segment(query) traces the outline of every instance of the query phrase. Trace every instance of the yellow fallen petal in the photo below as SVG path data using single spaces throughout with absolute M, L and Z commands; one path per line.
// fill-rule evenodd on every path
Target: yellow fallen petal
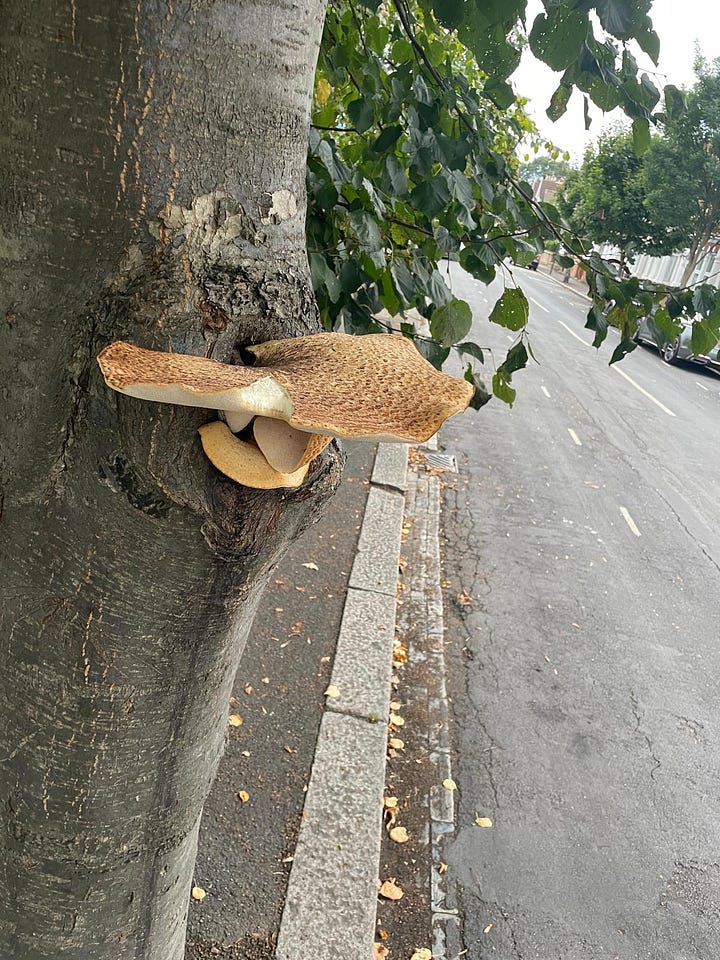
M 338 687 L 332 684 L 327 687 L 324 693 L 325 696 L 331 698 L 338 698 L 340 695 L 340 691 Z
M 389 722 L 393 725 L 399 727 L 404 726 L 405 722 L 404 718 L 397 714 L 391 713 L 389 717 Z
M 389 832 L 390 839 L 397 843 L 404 843 L 408 842 L 409 838 L 406 828 L 400 826 L 392 828 Z
M 404 750 L 405 746 L 404 741 L 398 738 L 389 738 L 389 746 L 396 750 Z
M 420 948 L 414 952 L 410 960 L 432 960 L 432 955 L 430 950 L 426 948 Z
M 233 727 L 240 727 L 243 723 L 243 718 L 238 714 L 233 714 L 228 716 L 228 724 Z
M 450 778 L 446 778 L 442 783 L 443 787 L 448 790 L 453 791 L 458 788 L 454 780 Z
M 379 895 L 387 899 L 394 900 L 394 901 L 399 900 L 404 896 L 404 892 L 402 890 L 395 882 L 395 878 L 393 877 L 383 882 L 378 891 Z
M 238 790 L 237 794 L 240 800 L 244 803 L 249 802 L 250 796 L 248 792 L 244 790 Z
M 491 819 L 486 817 L 479 817 L 479 816 L 475 818 L 474 824 L 478 826 L 484 828 L 490 828 L 493 824 Z
M 194 886 L 192 889 L 192 898 L 198 901 L 202 901 L 207 895 L 206 891 L 202 888 L 198 886 Z

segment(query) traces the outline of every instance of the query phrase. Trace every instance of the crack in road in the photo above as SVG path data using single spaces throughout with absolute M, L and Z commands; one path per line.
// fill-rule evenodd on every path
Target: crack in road
M 641 727 L 644 714 L 641 717 L 638 698 L 632 690 L 630 692 L 630 700 L 632 712 L 636 723 L 636 732 L 640 734 L 645 740 L 649 753 L 654 765 L 650 772 L 650 777 L 655 783 L 657 770 L 663 765 L 655 753 L 655 749 L 652 741 L 650 737 Z

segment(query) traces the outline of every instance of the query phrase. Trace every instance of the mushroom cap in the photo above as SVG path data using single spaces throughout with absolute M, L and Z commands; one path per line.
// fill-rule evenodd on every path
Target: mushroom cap
M 275 470 L 268 462 L 261 451 L 255 445 L 241 440 L 232 433 L 225 422 L 216 421 L 201 426 L 199 430 L 204 451 L 207 457 L 219 471 L 233 480 L 245 486 L 261 489 L 270 489 L 286 487 L 293 488 L 301 485 L 308 471 L 307 463 L 292 473 L 283 473 Z
M 473 395 L 473 385 L 439 372 L 419 354 L 411 341 L 399 335 L 381 334 L 358 336 L 336 333 L 324 333 L 303 337 L 271 341 L 248 348 L 259 364 L 252 367 L 227 365 L 206 358 L 149 351 L 119 341 L 109 346 L 97 357 L 108 386 L 126 394 L 148 400 L 227 410 L 240 410 L 285 421 L 298 430 L 330 436 L 421 442 L 433 435 L 447 418 L 467 408 Z

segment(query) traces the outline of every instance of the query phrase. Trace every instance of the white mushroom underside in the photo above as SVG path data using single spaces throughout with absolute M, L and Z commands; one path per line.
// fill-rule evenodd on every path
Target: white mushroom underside
M 190 389 L 182 384 L 160 384 L 146 383 L 130 384 L 117 389 L 124 394 L 143 400 L 250 414 L 247 423 L 255 415 L 289 420 L 294 412 L 294 406 L 284 387 L 271 377 L 265 377 L 246 386 L 213 392 Z

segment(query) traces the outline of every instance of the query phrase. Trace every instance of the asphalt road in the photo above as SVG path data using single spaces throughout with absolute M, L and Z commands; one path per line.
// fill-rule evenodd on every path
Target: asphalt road
M 602 960 L 713 960 L 720 956 L 720 699 L 717 692 L 720 673 L 720 528 L 718 521 L 720 378 L 697 368 L 669 368 L 651 348 L 639 348 L 616 368 L 607 365 L 614 342 L 596 354 L 583 327 L 588 301 L 546 277 L 517 269 L 514 276 L 530 297 L 532 345 L 539 363 L 515 375 L 518 398 L 512 410 L 495 400 L 482 411 L 450 422 L 441 434 L 445 450 L 458 455 L 459 482 L 445 491 L 444 526 L 449 628 L 447 638 L 459 801 L 458 837 L 447 855 L 463 917 L 466 960 Z M 513 337 L 485 321 L 501 286 L 488 289 L 455 268 L 454 288 L 474 309 L 477 342 L 494 347 L 499 364 Z M 477 816 L 491 818 L 492 828 L 474 825 Z

